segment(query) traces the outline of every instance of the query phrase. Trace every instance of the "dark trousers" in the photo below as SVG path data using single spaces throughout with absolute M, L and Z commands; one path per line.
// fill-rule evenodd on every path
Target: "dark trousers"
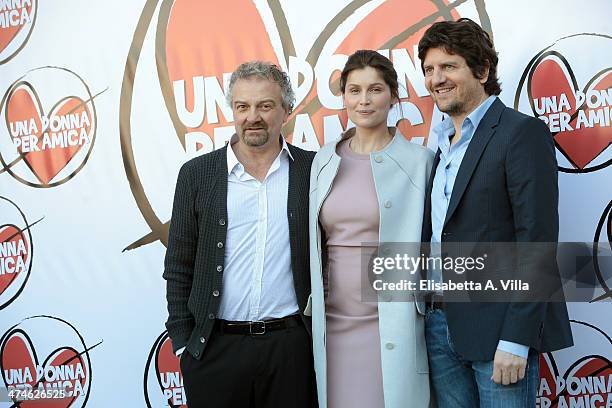
M 195 408 L 311 408 L 316 406 L 316 397 L 311 340 L 305 328 L 301 326 L 271 331 L 261 335 L 225 334 L 215 328 L 201 359 L 197 360 L 186 351 L 182 353 L 180 361 L 188 407 Z

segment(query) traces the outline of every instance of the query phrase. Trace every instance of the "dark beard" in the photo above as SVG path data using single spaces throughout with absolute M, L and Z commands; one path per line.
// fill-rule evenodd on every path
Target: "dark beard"
M 458 115 L 464 113 L 464 104 L 460 102 L 455 102 L 451 104 L 444 110 L 440 109 L 438 105 L 439 110 L 444 113 L 450 116 L 453 116 Z

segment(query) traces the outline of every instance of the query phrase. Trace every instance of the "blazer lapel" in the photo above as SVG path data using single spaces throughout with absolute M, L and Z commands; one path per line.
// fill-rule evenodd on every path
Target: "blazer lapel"
M 422 242 L 428 242 L 431 240 L 432 230 L 432 222 L 431 213 L 432 209 L 431 198 L 431 194 L 433 186 L 433 182 L 435 175 L 437 167 L 440 161 L 440 149 L 437 149 L 434 159 L 433 164 L 427 185 L 425 199 L 422 233 Z
M 506 107 L 498 98 L 491 106 L 481 121 L 472 138 L 459 168 L 458 173 L 453 188 L 444 224 L 446 225 L 457 208 L 460 201 L 468 185 L 481 156 L 490 139 L 494 133 L 502 112 Z

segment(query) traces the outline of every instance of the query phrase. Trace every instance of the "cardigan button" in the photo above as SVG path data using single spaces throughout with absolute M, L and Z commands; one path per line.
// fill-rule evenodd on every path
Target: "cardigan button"
M 214 290 L 212 293 L 212 294 L 214 297 L 218 297 L 220 293 L 218 290 Z
M 219 225 L 224 226 L 226 223 L 225 219 L 221 218 L 220 220 L 219 218 Z
M 209 319 L 212 320 L 215 318 L 214 314 L 212 313 L 211 312 L 208 316 Z
M 223 248 L 224 245 L 223 242 L 218 242 L 217 245 L 218 248 Z
M 199 352 L 197 351 L 195 351 L 194 354 L 195 357 L 198 357 L 199 356 Z
M 200 337 L 200 341 L 201 343 L 205 343 L 206 339 L 204 337 Z
M 223 270 L 223 266 L 221 265 L 217 265 L 216 269 L 219 273 L 220 272 Z

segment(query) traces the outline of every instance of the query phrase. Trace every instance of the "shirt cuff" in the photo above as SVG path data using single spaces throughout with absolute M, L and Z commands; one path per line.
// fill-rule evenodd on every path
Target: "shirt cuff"
M 504 351 L 523 358 L 527 359 L 529 351 L 529 347 L 524 345 L 502 340 L 500 340 L 497 349 Z
M 175 352 L 177 353 L 175 353 L 177 357 L 180 357 L 181 355 L 184 351 L 186 347 L 182 347 Z

